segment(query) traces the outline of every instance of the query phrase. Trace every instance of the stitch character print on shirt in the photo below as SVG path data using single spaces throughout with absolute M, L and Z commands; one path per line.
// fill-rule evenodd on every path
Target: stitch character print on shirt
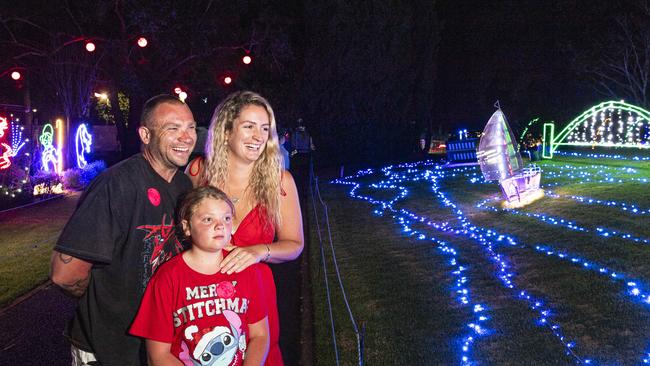
M 223 310 L 223 316 L 228 320 L 229 326 L 218 326 L 211 328 L 206 328 L 199 331 L 197 325 L 192 325 L 186 328 L 184 333 L 185 339 L 181 345 L 182 350 L 179 357 L 185 366 L 229 366 L 239 364 L 242 362 L 246 348 L 246 338 L 243 332 L 241 319 L 236 313 L 230 310 Z

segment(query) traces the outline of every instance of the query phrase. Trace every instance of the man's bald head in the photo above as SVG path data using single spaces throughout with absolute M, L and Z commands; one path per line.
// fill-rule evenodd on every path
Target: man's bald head
M 140 120 L 140 127 L 146 127 L 151 128 L 154 122 L 152 118 L 154 112 L 159 105 L 166 103 L 178 105 L 184 105 L 184 103 L 178 98 L 168 94 L 161 94 L 151 98 L 144 104 Z

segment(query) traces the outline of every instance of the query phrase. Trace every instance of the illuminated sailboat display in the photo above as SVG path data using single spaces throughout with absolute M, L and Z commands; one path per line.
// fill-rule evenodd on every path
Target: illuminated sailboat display
M 524 167 L 516 139 L 509 126 L 506 119 L 497 102 L 497 109 L 488 121 L 481 137 L 477 153 L 478 161 L 484 178 L 488 181 L 498 180 L 506 201 L 506 206 L 519 207 L 531 202 L 543 196 L 543 190 L 539 190 L 541 171 L 538 166 Z

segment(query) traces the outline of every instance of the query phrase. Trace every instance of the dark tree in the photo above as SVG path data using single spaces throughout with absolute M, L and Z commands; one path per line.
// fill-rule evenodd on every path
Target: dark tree
M 613 99 L 624 99 L 629 102 L 646 108 L 650 107 L 650 1 L 626 1 L 617 4 L 615 9 L 611 10 L 609 21 L 601 27 L 607 31 L 596 34 L 587 44 L 575 42 L 570 47 L 576 61 L 577 71 L 589 78 L 595 90 L 603 95 Z
M 304 70 L 301 82 L 303 117 L 312 134 L 317 148 L 329 152 L 327 162 L 354 162 L 390 159 L 403 156 L 413 150 L 420 130 L 431 127 L 435 102 L 434 88 L 437 75 L 436 59 L 439 41 L 439 27 L 433 1 L 376 1 L 354 2 L 341 1 L 327 2 L 308 1 L 305 6 L 306 34 L 307 39 Z
M 32 88 L 38 88 L 43 101 L 57 97 L 59 101 L 57 109 L 65 113 L 67 123 L 75 124 L 79 119 L 87 117 L 93 91 L 107 91 L 122 145 L 128 155 L 137 149 L 136 129 L 142 104 L 152 95 L 171 92 L 176 86 L 180 86 L 189 94 L 188 105 L 198 111 L 196 118 L 203 121 L 222 97 L 239 87 L 274 91 L 278 95 L 291 95 L 286 91 L 294 86 L 289 83 L 278 83 L 290 74 L 286 68 L 293 53 L 286 33 L 293 27 L 291 17 L 273 14 L 273 3 L 218 1 L 177 2 L 169 0 L 153 3 L 146 1 L 128 1 L 76 2 L 57 0 L 43 6 L 41 1 L 23 1 L 1 16 L 3 56 L 11 63 L 18 63 L 30 71 Z M 243 67 L 240 57 L 250 53 L 255 59 L 254 64 Z M 220 81 L 224 74 L 231 74 L 235 80 L 234 86 L 223 85 Z M 119 109 L 118 92 L 125 96 L 130 108 Z M 88 54 L 83 47 L 88 39 L 96 44 L 96 51 Z M 141 35 L 149 39 L 147 48 L 137 47 L 136 42 Z

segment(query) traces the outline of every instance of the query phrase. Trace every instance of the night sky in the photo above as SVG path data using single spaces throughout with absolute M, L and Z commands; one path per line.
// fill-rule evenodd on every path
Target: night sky
M 178 84 L 189 90 L 189 104 L 201 124 L 206 124 L 217 101 L 236 89 L 253 89 L 270 99 L 282 127 L 293 127 L 297 118 L 304 118 L 320 151 L 342 162 L 398 158 L 412 152 L 416 139 L 423 131 L 448 133 L 458 128 L 481 130 L 498 100 L 515 130 L 536 117 L 563 123 L 575 117 L 590 106 L 613 97 L 598 92 L 588 71 L 602 54 L 614 56 L 620 51 L 614 46 L 621 33 L 617 20 L 626 15 L 639 25 L 650 24 L 647 14 L 638 15 L 641 1 L 526 0 L 518 1 L 366 1 L 362 2 L 302 1 L 197 1 L 185 5 L 163 0 L 154 7 L 139 1 L 123 2 L 117 17 L 113 1 L 73 5 L 67 12 L 63 1 L 26 1 L 18 4 L 4 0 L 1 8 L 5 29 L 1 33 L 0 67 L 5 70 L 18 65 L 29 69 L 32 103 L 42 109 L 41 120 L 62 111 L 56 87 L 45 81 L 44 58 L 24 56 L 25 48 L 16 47 L 9 29 L 26 43 L 48 45 L 81 36 L 92 36 L 111 45 L 111 52 L 99 61 L 83 54 L 83 61 L 99 62 L 100 72 L 96 82 L 98 88 L 112 87 L 128 93 L 136 111 L 147 96 L 170 91 Z M 0 102 L 21 104 L 23 94 L 6 75 L 0 82 Z M 151 46 L 141 51 L 117 41 L 145 33 L 151 40 Z M 58 36 L 44 42 L 44 33 L 13 21 L 17 16 L 43 26 Z M 253 64 L 244 67 L 239 60 L 248 51 L 254 58 Z M 227 86 L 220 81 L 225 74 L 234 76 L 235 82 Z

